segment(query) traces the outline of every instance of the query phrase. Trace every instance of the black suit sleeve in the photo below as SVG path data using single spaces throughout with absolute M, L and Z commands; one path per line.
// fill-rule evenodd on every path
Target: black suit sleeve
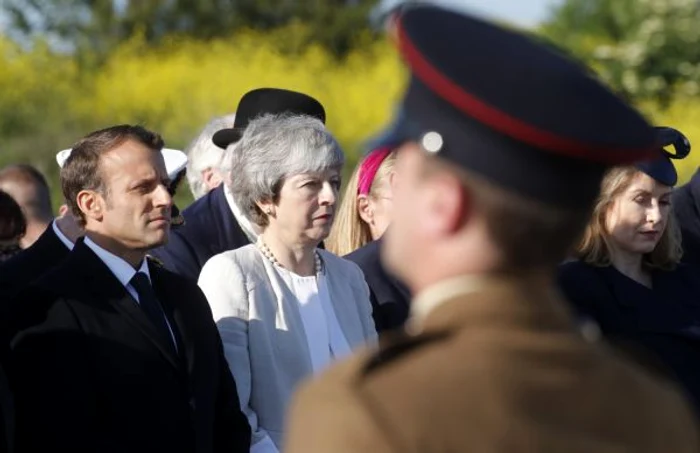
M 251 429 L 247 418 L 241 409 L 236 384 L 224 355 L 223 346 L 219 335 L 216 331 L 219 378 L 219 394 L 217 399 L 214 432 L 214 440 L 217 452 L 227 453 L 246 452 L 250 451 L 251 437 Z
M 31 316 L 22 318 L 11 343 L 11 364 L 10 379 L 15 394 L 16 412 L 16 444 L 18 452 L 42 452 L 55 451 L 86 452 L 110 452 L 109 439 L 102 439 L 95 427 L 98 414 L 94 388 L 95 383 L 90 371 L 85 339 L 69 306 L 61 300 L 52 301 L 45 295 L 30 291 L 21 295 L 18 303 L 25 307 L 33 307 Z M 38 309 L 41 304 L 45 310 Z

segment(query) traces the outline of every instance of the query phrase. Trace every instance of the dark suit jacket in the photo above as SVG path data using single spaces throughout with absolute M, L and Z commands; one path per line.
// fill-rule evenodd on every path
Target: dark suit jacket
M 7 366 L 8 342 L 8 325 L 13 297 L 24 288 L 64 260 L 70 251 L 54 233 L 53 229 L 50 225 L 34 244 L 0 265 L 0 359 L 3 368 Z M 0 445 L 0 452 L 9 450 L 12 441 L 14 425 L 14 418 L 13 399 L 4 376 L 4 372 L 0 370 L 0 406 L 2 410 L 3 423 L 0 429 L 2 438 L 9 441 Z
M 345 256 L 345 258 L 356 263 L 362 270 L 370 290 L 370 299 L 372 304 L 375 326 L 378 333 L 402 327 L 409 313 L 410 292 L 406 286 L 388 273 L 380 261 L 380 240 L 371 242 L 357 250 Z
M 159 335 L 142 310 L 103 262 L 80 240 L 65 261 L 19 294 L 12 318 L 15 327 L 11 348 L 10 382 L 15 393 L 17 416 L 17 447 L 20 452 L 56 451 L 87 452 L 199 452 L 249 452 L 250 428 L 240 408 L 235 384 L 224 357 L 221 341 L 205 298 L 195 284 L 151 263 L 149 268 L 154 289 L 181 342 L 179 357 Z
M 68 248 L 62 243 L 50 225 L 46 230 L 32 246 L 0 265 L 0 301 L 7 301 L 17 292 L 64 260 L 69 252 Z
M 686 185 L 674 190 L 672 197 L 674 211 L 682 233 L 683 255 L 683 262 L 700 266 L 700 171 L 698 171 Z
M 181 213 L 185 219 L 185 224 L 171 231 L 168 244 L 151 252 L 154 256 L 161 260 L 168 269 L 196 281 L 203 266 L 209 258 L 220 253 L 247 245 L 250 241 L 241 228 L 235 218 L 225 197 L 223 184 L 194 202 Z
M 612 267 L 595 267 L 575 260 L 560 267 L 560 286 L 567 298 L 581 315 L 591 318 L 599 325 L 605 337 L 615 345 L 634 355 L 640 362 L 677 380 L 684 388 L 695 408 L 700 413 L 700 270 L 690 265 L 682 265 L 672 272 L 658 271 L 653 273 L 653 289 L 648 288 L 627 277 Z

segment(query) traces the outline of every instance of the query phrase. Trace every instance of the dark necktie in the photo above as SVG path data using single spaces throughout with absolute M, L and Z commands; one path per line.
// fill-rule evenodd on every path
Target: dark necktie
M 165 341 L 174 347 L 172 335 L 167 323 L 165 314 L 160 303 L 157 298 L 155 293 L 146 274 L 142 272 L 137 272 L 132 278 L 130 283 L 138 293 L 140 306 L 156 329 Z

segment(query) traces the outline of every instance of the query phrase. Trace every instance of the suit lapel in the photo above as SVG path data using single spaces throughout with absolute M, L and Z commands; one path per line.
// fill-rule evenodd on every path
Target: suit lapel
M 54 231 L 51 223 L 44 233 L 40 236 L 35 245 L 39 249 L 40 249 L 43 256 L 49 259 L 55 264 L 57 264 L 67 257 L 70 251 L 61 241 Z
M 103 262 L 85 245 L 81 238 L 76 244 L 72 254 L 73 259 L 77 261 L 76 267 L 83 272 L 84 282 L 96 301 L 107 304 L 113 307 L 120 313 L 158 349 L 165 360 L 175 367 L 179 368 L 172 346 L 165 343 L 141 308 Z
M 256 251 L 255 259 L 260 266 L 258 270 L 259 275 L 263 275 L 268 282 L 272 299 L 273 309 L 276 313 L 275 320 L 275 331 L 278 336 L 278 348 L 295 351 L 304 350 L 299 357 L 297 352 L 295 360 L 306 375 L 311 374 L 313 370 L 310 351 L 303 322 L 300 314 L 296 296 L 290 291 L 285 281 L 274 269 L 273 265 Z M 290 345 L 289 334 L 293 334 L 297 344 Z
M 187 299 L 186 295 L 178 291 L 179 285 L 171 280 L 169 275 L 156 265 L 149 262 L 149 269 L 153 286 L 174 332 L 173 332 L 177 340 L 179 354 L 185 361 L 188 375 L 193 375 L 195 362 L 195 342 L 194 333 L 190 331 L 188 320 L 189 317 L 187 308 L 180 301 Z
M 362 329 L 363 324 L 355 307 L 356 302 L 352 299 L 354 295 L 350 287 L 346 282 L 344 274 L 341 281 L 336 280 L 337 273 L 328 270 L 327 261 L 322 258 L 325 269 L 323 278 L 327 289 L 327 295 L 334 313 L 336 319 L 347 342 L 352 349 L 364 343 L 365 339 Z M 358 327 L 353 329 L 353 325 Z

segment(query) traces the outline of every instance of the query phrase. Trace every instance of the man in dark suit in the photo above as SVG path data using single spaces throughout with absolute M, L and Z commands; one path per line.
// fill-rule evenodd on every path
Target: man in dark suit
M 0 314 L 6 307 L 6 303 L 20 290 L 63 261 L 73 247 L 78 238 L 84 233 L 75 216 L 66 208 L 62 209 L 60 215 L 51 221 L 44 232 L 32 246 L 24 250 L 5 263 L 0 264 Z M 178 182 L 182 180 L 187 162 L 187 156 L 181 151 L 168 149 L 162 152 L 169 181 L 169 189 L 172 196 L 176 192 Z M 58 153 L 56 157 L 58 163 L 61 168 L 65 161 L 70 155 L 70 148 Z M 174 211 L 171 216 L 175 222 L 177 215 Z M 177 211 L 174 205 L 171 210 Z
M 208 259 L 217 254 L 244 246 L 257 239 L 257 231 L 236 204 L 227 187 L 231 184 L 235 184 L 235 175 L 231 175 L 224 183 L 197 200 L 182 212 L 186 223 L 172 234 L 168 244 L 153 251 L 153 255 L 160 259 L 168 269 L 196 281 L 199 276 L 201 269 Z M 242 97 L 237 108 L 233 127 L 219 131 L 212 136 L 214 144 L 230 153 L 234 148 L 250 120 L 264 114 L 303 114 L 315 117 L 325 123 L 325 112 L 322 105 L 316 99 L 301 93 L 281 89 L 263 88 L 250 91 Z M 228 159 L 224 155 L 222 172 L 227 174 Z
M 409 311 L 410 292 L 406 286 L 392 275 L 387 272 L 380 258 L 380 249 L 381 239 L 371 242 L 343 257 L 354 262 L 360 267 L 370 290 L 370 300 L 372 304 L 375 327 L 378 333 L 390 331 L 401 328 L 408 317 Z
M 588 222 L 606 168 L 657 156 L 655 134 L 645 119 L 593 78 L 578 64 L 520 34 L 450 10 L 422 4 L 401 11 L 396 23 L 400 49 L 412 75 L 402 106 L 416 126 L 399 151 L 397 165 L 398 182 L 393 190 L 392 223 L 382 241 L 382 258 L 388 269 L 404 281 L 415 295 L 405 333 L 385 340 L 378 351 L 368 350 L 335 365 L 300 390 L 288 414 L 286 453 L 515 452 L 545 453 L 607 451 L 692 452 L 700 449 L 699 431 L 692 411 L 677 388 L 611 353 L 591 335 L 579 331 L 555 284 L 556 268 Z
M 170 228 L 171 196 L 167 188 L 168 178 L 161 152 L 162 138 L 138 126 L 121 125 L 94 132 L 76 144 L 61 173 L 62 188 L 70 209 L 85 228 L 85 234 L 61 264 L 19 293 L 11 307 L 12 333 L 9 375 L 16 402 L 17 426 L 17 448 L 19 452 L 50 451 L 98 452 L 248 452 L 250 445 L 250 428 L 239 406 L 236 387 L 224 357 L 222 345 L 206 300 L 196 285 L 146 259 L 146 252 L 166 242 Z

